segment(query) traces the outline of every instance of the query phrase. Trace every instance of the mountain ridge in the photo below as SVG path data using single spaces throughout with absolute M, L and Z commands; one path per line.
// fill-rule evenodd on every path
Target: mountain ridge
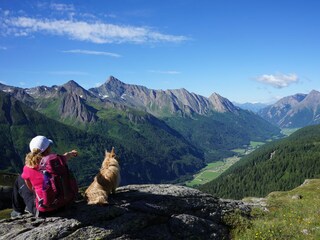
M 300 93 L 282 98 L 274 104 L 260 110 L 258 113 L 261 117 L 274 124 L 282 128 L 300 128 L 305 126 L 319 124 L 320 122 L 320 92 L 313 90 L 307 94 L 302 94 Z
M 202 115 L 206 115 L 209 111 L 226 112 L 232 111 L 234 112 L 238 109 L 228 100 L 215 93 L 214 93 L 208 98 L 202 96 L 194 93 L 191 93 L 184 88 L 169 90 L 157 90 L 149 89 L 146 87 L 138 85 L 126 84 L 111 75 L 110 78 L 103 84 L 99 87 L 90 89 L 88 90 L 103 98 L 110 98 L 128 105 L 137 107 L 150 113 L 157 116 L 175 114 L 182 115 L 196 113 Z
M 41 109 L 41 104 L 33 103 L 32 98 L 36 99 L 43 98 L 61 98 L 65 92 L 74 95 L 71 104 L 84 105 L 83 101 L 88 100 L 98 102 L 112 103 L 114 108 L 117 105 L 124 109 L 124 106 L 137 108 L 159 117 L 159 116 L 176 114 L 181 116 L 194 114 L 207 115 L 212 111 L 221 112 L 231 112 L 236 113 L 239 109 L 232 104 L 229 100 L 213 92 L 209 98 L 190 92 L 183 88 L 170 90 L 154 90 L 140 85 L 126 84 L 111 75 L 105 83 L 98 87 L 86 90 L 73 80 L 71 80 L 60 86 L 55 85 L 51 87 L 43 86 L 28 88 L 21 88 L 0 84 L 0 90 L 10 93 L 24 103 L 37 105 L 36 109 Z M 91 116 L 84 119 L 89 121 L 93 118 Z M 82 108 L 88 110 L 88 107 L 75 107 L 78 109 Z M 83 100 L 81 101 L 74 96 L 77 95 Z M 83 119 L 80 116 L 79 120 Z

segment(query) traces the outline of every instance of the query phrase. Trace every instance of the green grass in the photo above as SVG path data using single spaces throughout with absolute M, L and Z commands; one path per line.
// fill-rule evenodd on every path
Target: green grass
M 250 240 L 253 239 L 301 239 L 305 240 L 312 239 L 320 239 L 320 192 L 319 188 L 320 184 L 320 179 L 309 180 L 309 183 L 296 188 L 290 191 L 284 192 L 274 192 L 269 194 L 266 199 L 268 211 L 263 211 L 259 209 L 254 209 L 251 214 L 251 220 L 236 212 L 225 217 L 225 221 L 231 226 L 232 232 L 232 239 Z M 301 199 L 295 199 L 294 196 L 301 196 Z
M 298 128 L 283 128 L 285 129 L 281 129 L 281 133 L 287 136 L 291 135 L 293 133 L 298 130 L 300 129 Z
M 240 155 L 244 155 L 246 151 L 246 149 L 233 149 L 232 151 L 239 154 Z
M 243 148 L 233 149 L 232 151 L 238 155 L 236 156 L 235 156 L 211 163 L 210 163 L 204 168 L 200 170 L 198 174 L 194 175 L 194 176 L 193 180 L 185 182 L 186 186 L 191 187 L 196 187 L 202 185 L 215 179 L 216 178 L 223 172 L 240 159 L 240 157 L 241 157 L 265 144 L 265 142 L 259 142 L 251 141 L 249 147 L 247 148 Z
M 222 161 L 218 161 L 216 162 L 210 163 L 197 174 L 194 177 L 194 179 L 185 183 L 187 187 L 195 187 L 206 183 L 216 178 L 223 172 L 233 164 L 237 161 L 239 160 L 239 158 L 235 156 L 233 157 L 227 158 Z
M 252 148 L 256 148 L 261 146 L 265 144 L 265 142 L 260 142 L 250 141 L 250 145 Z
M 42 99 L 41 102 L 42 105 L 45 106 L 41 112 L 45 115 L 51 117 L 49 118 L 57 119 L 61 116 L 58 115 L 58 113 L 57 109 L 59 109 L 59 104 L 60 106 L 61 99 Z
M 5 210 L 0 210 L 0 220 L 5 219 L 9 219 L 11 217 L 10 213 L 11 215 L 12 209 L 3 209 Z
M 236 153 L 240 156 L 242 156 L 250 152 L 251 152 L 256 149 L 265 144 L 265 142 L 262 142 L 250 141 L 250 145 L 246 148 L 240 148 L 231 150 Z

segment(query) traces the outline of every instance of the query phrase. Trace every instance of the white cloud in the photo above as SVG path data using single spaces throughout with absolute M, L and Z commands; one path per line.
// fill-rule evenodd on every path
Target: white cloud
M 1 46 L 0 45 L 0 50 L 7 50 L 7 47 Z
M 100 55 L 114 57 L 118 58 L 122 56 L 120 55 L 115 53 L 99 51 L 84 50 L 76 49 L 74 50 L 67 50 L 62 52 L 67 53 L 79 54 L 96 55 Z
M 265 74 L 256 78 L 257 81 L 270 85 L 276 88 L 281 88 L 288 87 L 289 85 L 293 83 L 297 83 L 299 81 L 299 77 L 295 74 L 283 74 L 279 73 L 274 75 L 270 74 L 270 75 Z
M 5 18 L 1 27 L 3 34 L 7 35 L 22 36 L 26 36 L 38 33 L 42 33 L 60 36 L 66 36 L 71 39 L 103 44 L 104 43 L 120 43 L 127 42 L 136 43 L 159 42 L 180 42 L 188 40 L 188 37 L 183 36 L 163 34 L 146 27 L 125 26 L 105 23 L 97 21 L 95 22 L 78 21 L 70 19 L 66 20 L 46 19 L 41 19 L 26 17 L 17 17 L 13 18 Z
M 170 70 L 168 71 L 152 70 L 149 70 L 149 72 L 153 73 L 168 74 L 179 74 L 182 72 Z

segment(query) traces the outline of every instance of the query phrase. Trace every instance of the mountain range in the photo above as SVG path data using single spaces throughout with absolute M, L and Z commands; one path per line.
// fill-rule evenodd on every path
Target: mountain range
M 283 98 L 278 101 L 274 104 L 264 108 L 257 112 L 261 117 L 274 124 L 282 128 L 300 128 L 305 126 L 319 124 L 320 122 L 320 92 L 313 90 L 308 94 L 297 94 Z
M 57 150 L 67 150 L 67 147 L 78 148 L 83 157 L 79 157 L 79 161 L 72 162 L 71 166 L 81 178 L 81 182 L 84 186 L 96 172 L 101 163 L 104 149 L 116 146 L 123 170 L 123 183 L 156 183 L 176 180 L 181 177 L 191 175 L 204 166 L 206 162 L 211 162 L 234 154 L 232 150 L 247 145 L 252 141 L 264 141 L 279 135 L 280 130 L 255 114 L 241 109 L 235 106 L 227 99 L 215 93 L 208 98 L 189 92 L 185 89 L 167 90 L 152 90 L 142 86 L 126 84 L 111 76 L 106 82 L 99 87 L 86 90 L 72 80 L 61 86 L 42 86 L 31 88 L 21 88 L 0 84 L 1 95 L 1 126 L 0 134 L 4 139 L 10 139 L 0 154 L 1 164 L 1 169 L 13 172 L 21 170 L 29 139 L 38 134 L 42 134 L 52 138 L 57 142 Z

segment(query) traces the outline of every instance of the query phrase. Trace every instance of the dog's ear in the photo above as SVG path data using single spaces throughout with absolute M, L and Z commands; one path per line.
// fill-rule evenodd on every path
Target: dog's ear
M 115 155 L 114 147 L 113 146 L 110 154 L 111 158 L 112 157 L 116 156 Z

